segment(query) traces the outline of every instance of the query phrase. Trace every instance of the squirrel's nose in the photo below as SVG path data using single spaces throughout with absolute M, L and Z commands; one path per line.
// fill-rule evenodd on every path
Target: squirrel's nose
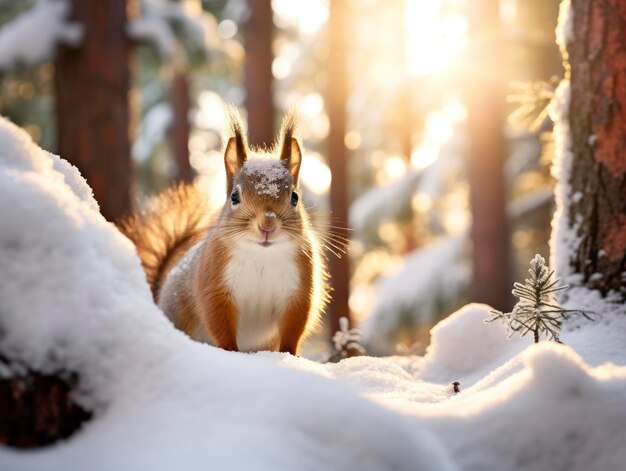
M 276 225 L 259 225 L 259 230 L 266 236 L 272 233 L 276 230 Z
M 277 226 L 276 221 L 276 215 L 273 211 L 267 210 L 264 216 L 258 225 L 259 229 L 264 236 L 268 236 L 275 231 Z

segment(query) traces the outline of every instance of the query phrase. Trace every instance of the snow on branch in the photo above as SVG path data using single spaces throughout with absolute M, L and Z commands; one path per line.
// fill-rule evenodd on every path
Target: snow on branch
M 78 46 L 83 36 L 83 29 L 80 24 L 68 22 L 66 18 L 71 5 L 66 1 L 58 0 L 41 0 L 32 7 L 4 25 L 0 30 L 0 69 L 9 69 L 19 63 L 31 65 L 50 59 L 57 44 L 62 43 Z
M 141 15 L 130 22 L 127 30 L 129 37 L 136 40 L 149 42 L 155 46 L 162 59 L 167 60 L 173 59 L 177 51 L 177 44 L 179 40 L 187 49 L 199 49 L 205 52 L 209 52 L 219 47 L 219 37 L 217 31 L 217 21 L 212 15 L 201 10 L 197 11 L 190 9 L 186 2 L 175 2 L 160 0 L 141 0 Z
M 372 311 L 362 324 L 365 342 L 369 350 L 377 353 L 392 352 L 395 345 L 393 341 L 395 332 L 402 324 L 408 323 L 413 326 L 423 325 L 435 320 L 442 307 L 453 308 L 470 285 L 470 269 L 463 251 L 467 240 L 467 232 L 457 236 L 446 236 L 420 249 L 414 251 L 407 256 L 402 267 L 398 272 L 383 279 L 379 284 L 377 301 Z

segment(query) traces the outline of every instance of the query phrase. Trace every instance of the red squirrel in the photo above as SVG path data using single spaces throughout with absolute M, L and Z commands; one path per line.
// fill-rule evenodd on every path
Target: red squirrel
M 329 299 L 328 273 L 319 238 L 299 197 L 298 178 L 303 154 L 295 134 L 295 117 L 290 113 L 284 121 L 278 142 L 269 150 L 249 149 L 237 113 L 231 110 L 230 132 L 224 150 L 224 162 L 227 180 L 227 197 L 219 215 L 211 220 L 199 193 L 193 186 L 183 185 L 168 190 L 151 202 L 146 210 L 131 215 L 119 227 L 135 243 L 157 303 L 177 327 L 196 340 L 207 341 L 225 350 L 249 352 L 263 350 L 287 352 L 297 356 L 301 340 L 315 328 Z

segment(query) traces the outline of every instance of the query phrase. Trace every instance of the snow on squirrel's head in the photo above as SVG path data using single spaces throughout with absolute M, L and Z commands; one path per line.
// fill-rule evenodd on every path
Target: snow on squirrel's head
M 269 246 L 276 242 L 302 232 L 302 222 L 304 215 L 298 192 L 298 176 L 301 164 L 302 154 L 296 135 L 296 117 L 294 113 L 288 113 L 285 118 L 277 141 L 270 149 L 251 149 L 248 145 L 236 108 L 229 107 L 230 126 L 224 152 L 224 160 L 227 178 L 227 199 L 223 214 L 230 218 L 231 228 L 240 234 L 245 233 L 252 239 L 264 246 Z

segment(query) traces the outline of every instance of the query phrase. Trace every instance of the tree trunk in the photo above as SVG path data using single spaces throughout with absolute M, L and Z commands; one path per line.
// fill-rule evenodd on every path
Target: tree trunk
M 573 0 L 573 41 L 567 44 L 570 66 L 570 96 L 569 123 L 571 138 L 571 166 L 569 170 L 569 197 L 563 214 L 569 227 L 577 236 L 569 254 L 569 266 L 574 273 L 582 275 L 582 284 L 603 294 L 613 291 L 619 295 L 622 301 L 626 300 L 626 49 L 624 35 L 626 28 L 626 3 L 622 0 Z
M 130 153 L 128 96 L 130 79 L 129 66 L 129 43 L 126 37 L 127 11 L 126 0 L 72 0 L 71 20 L 79 22 L 84 28 L 84 39 L 79 49 L 66 46 L 59 47 L 55 64 L 56 109 L 58 128 L 58 150 L 61 156 L 76 165 L 93 189 L 103 215 L 111 221 L 124 214 L 130 207 L 131 163 Z
M 190 183 L 193 179 L 193 172 L 189 158 L 189 147 L 190 125 L 189 120 L 190 100 L 189 79 L 187 73 L 181 70 L 176 70 L 172 79 L 170 93 L 171 95 L 170 100 L 173 112 L 173 122 L 171 130 L 171 140 L 176 166 L 176 170 L 175 181 Z
M 507 198 L 505 187 L 503 167 L 506 153 L 506 147 L 503 134 L 504 118 L 504 85 L 501 71 L 503 67 L 502 40 L 498 0 L 475 0 L 469 7 L 470 48 L 468 52 L 468 63 L 470 67 L 464 80 L 469 144 L 468 173 L 472 219 L 473 264 L 473 300 L 487 303 L 499 309 L 509 309 L 512 304 L 511 289 L 511 272 L 509 227 L 505 209 Z
M 344 141 L 346 130 L 347 74 L 348 20 L 348 4 L 346 0 L 334 0 L 330 3 L 329 36 L 329 48 L 327 82 L 327 106 L 330 125 L 328 140 L 328 161 L 332 176 L 330 192 L 330 205 L 333 225 L 342 228 L 347 228 L 348 220 L 348 154 Z M 347 256 L 340 258 L 331 255 L 329 262 L 333 292 L 329 310 L 330 314 L 329 325 L 332 333 L 340 329 L 339 318 L 344 317 L 351 318 L 348 304 L 350 275 L 349 260 Z M 336 229 L 334 232 L 348 239 L 347 229 Z
M 271 145 L 274 140 L 274 123 L 275 119 L 272 86 L 273 80 L 272 71 L 273 53 L 272 46 L 274 25 L 271 0 L 248 0 L 249 18 L 246 24 L 245 35 L 245 46 L 246 52 L 245 67 L 246 106 L 248 114 L 248 132 L 250 145 Z

